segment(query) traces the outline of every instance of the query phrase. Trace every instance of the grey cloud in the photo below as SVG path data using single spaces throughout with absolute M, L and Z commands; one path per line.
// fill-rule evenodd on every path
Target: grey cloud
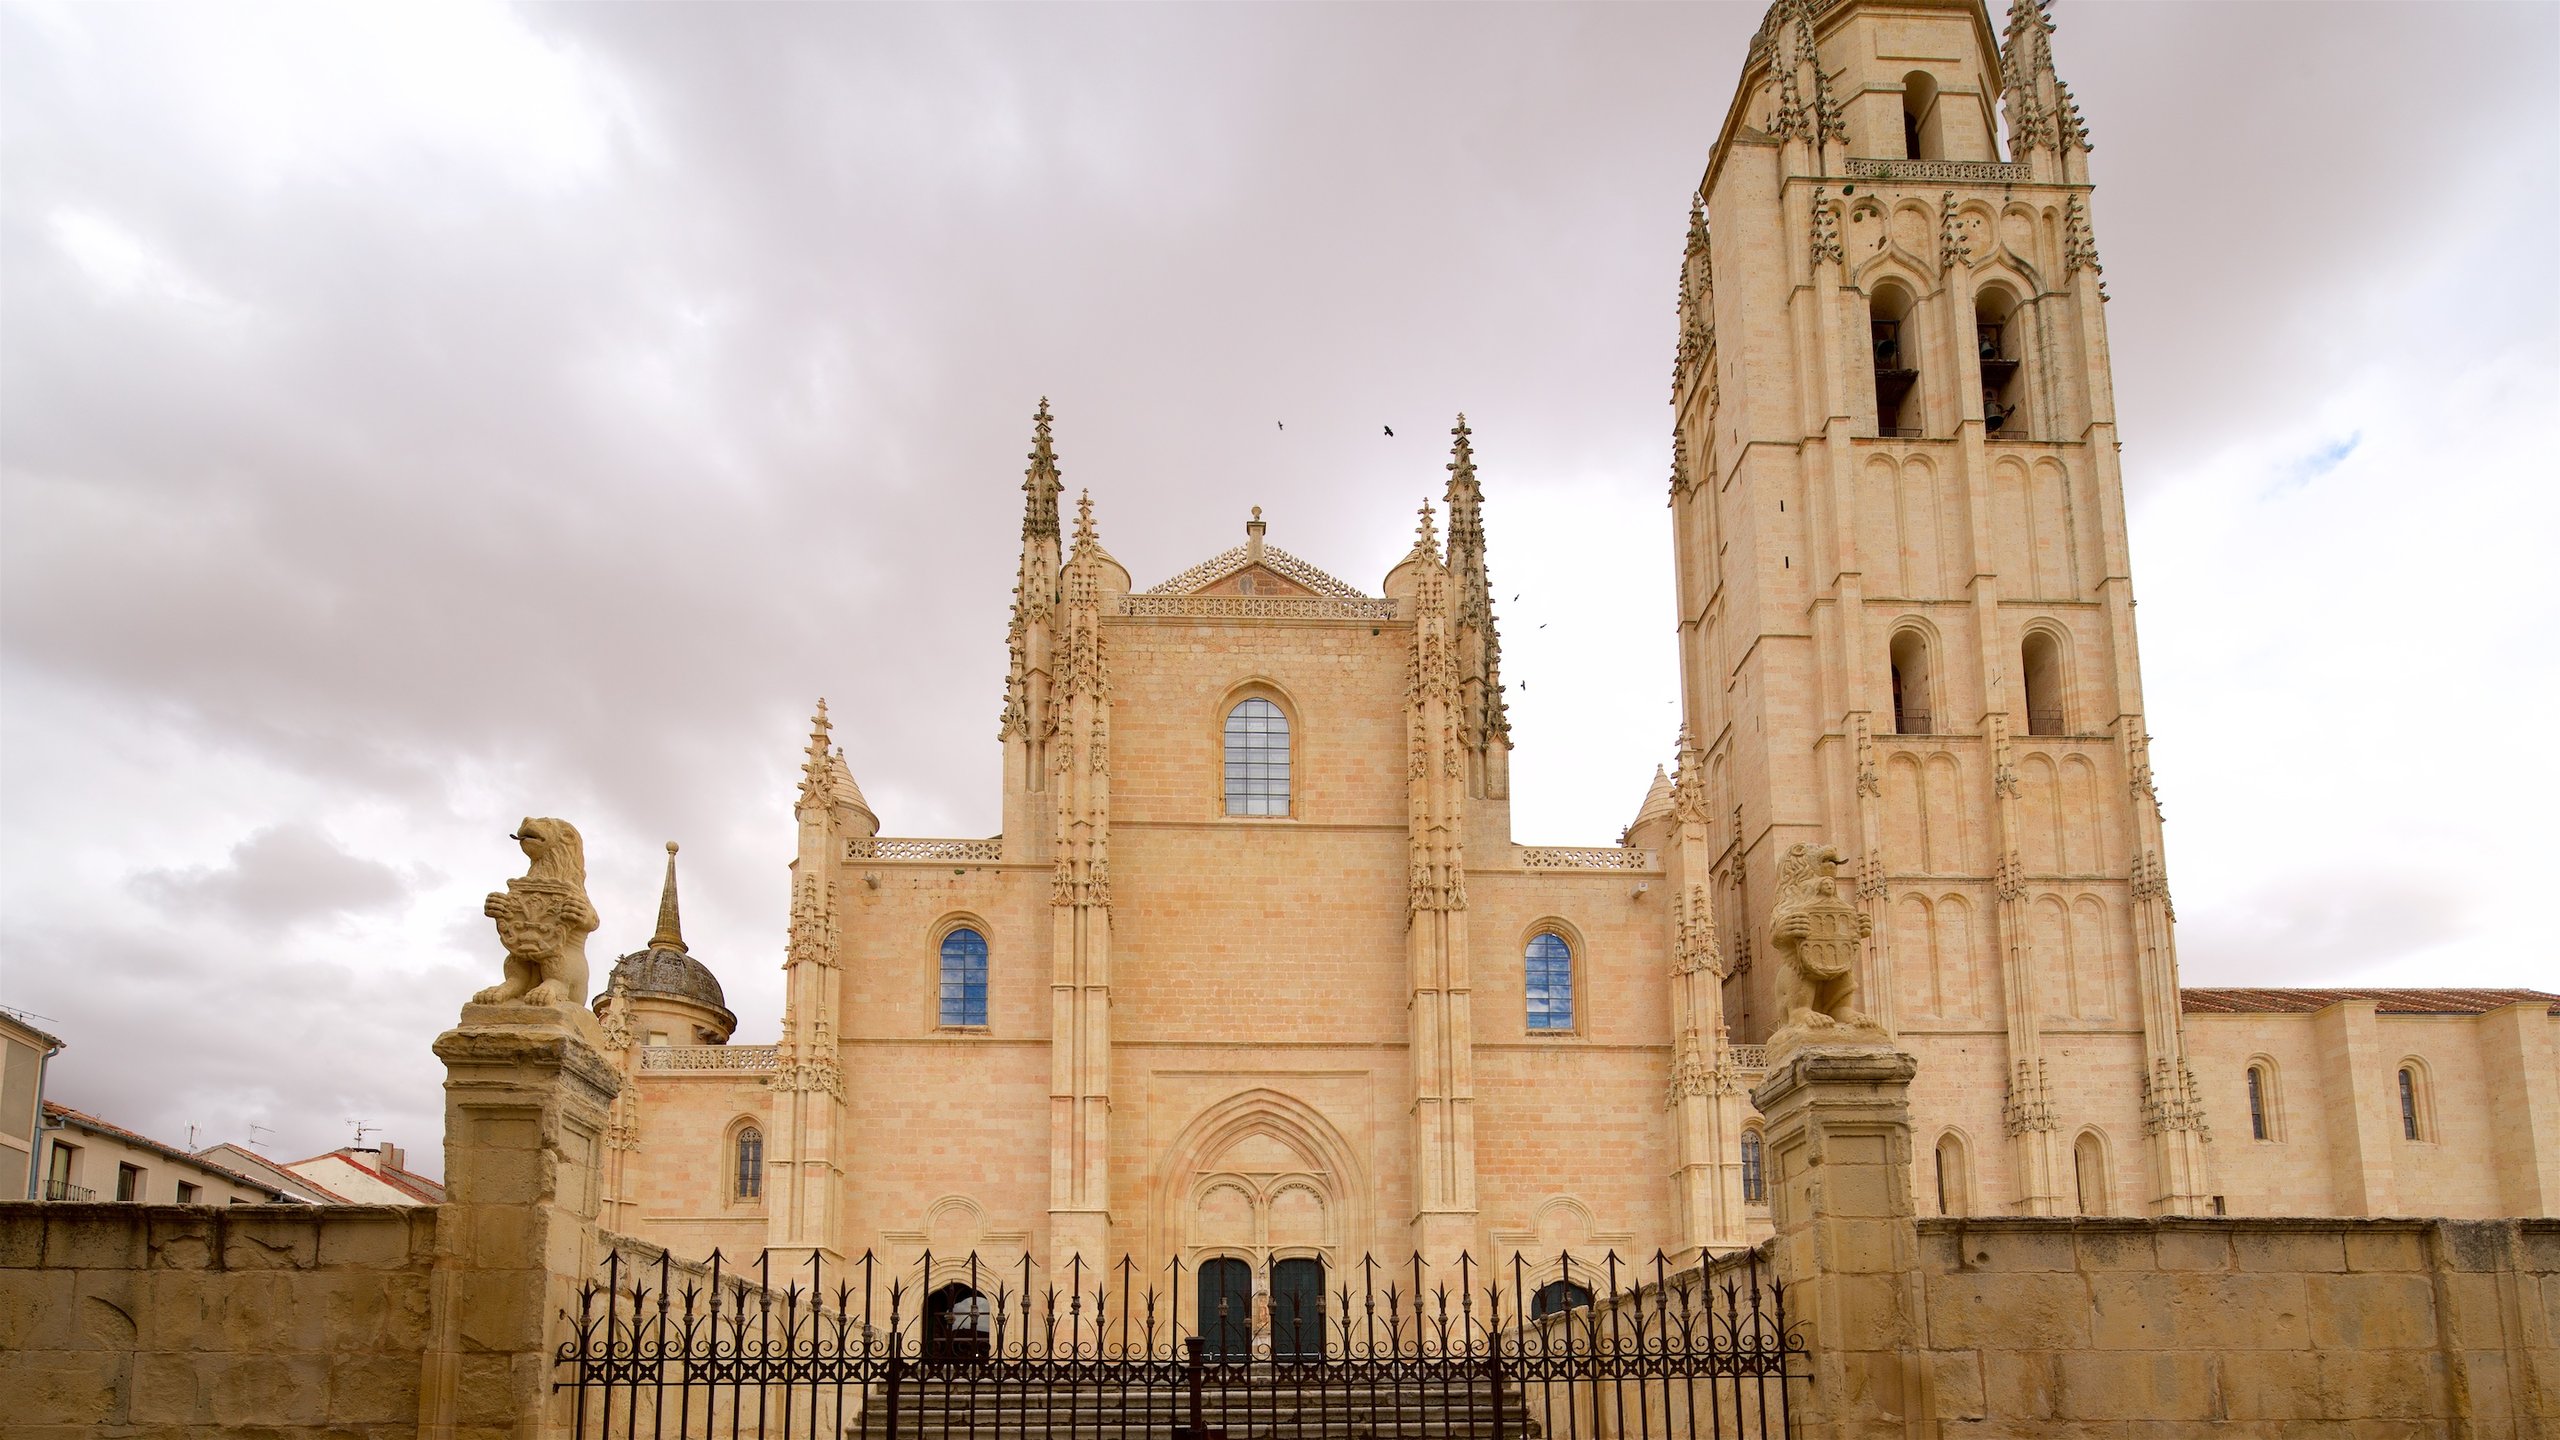
M 268 827 L 241 841 L 221 866 L 147 870 L 132 876 L 133 889 L 177 918 L 215 917 L 235 925 L 278 930 L 396 906 L 409 896 L 409 880 L 389 865 L 352 855 L 315 829 L 299 823 Z

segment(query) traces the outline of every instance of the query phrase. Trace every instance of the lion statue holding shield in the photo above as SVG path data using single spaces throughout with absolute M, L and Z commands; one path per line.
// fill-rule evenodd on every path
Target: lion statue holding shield
M 507 890 L 488 895 L 483 912 L 494 921 L 506 954 L 504 982 L 476 993 L 472 1003 L 580 1007 L 586 1002 L 589 972 L 585 949 L 586 938 L 600 923 L 586 892 L 582 837 L 572 824 L 554 818 L 526 818 L 512 835 L 532 863 L 527 875 L 507 881 Z

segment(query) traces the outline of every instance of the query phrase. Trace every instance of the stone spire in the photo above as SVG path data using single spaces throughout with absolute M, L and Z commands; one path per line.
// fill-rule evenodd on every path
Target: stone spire
M 1511 744 L 1500 669 L 1500 641 L 1493 606 L 1479 487 L 1472 452 L 1471 431 L 1462 412 L 1452 432 L 1453 446 L 1445 499 L 1449 509 L 1448 566 L 1452 581 L 1462 693 L 1460 710 L 1461 742 L 1468 755 L 1470 792 L 1479 797 L 1507 796 L 1507 752 Z
M 1047 397 L 1042 396 L 1035 412 L 1033 449 L 1028 454 L 1029 463 L 1023 485 L 1026 498 L 1023 534 L 1025 541 L 1044 536 L 1054 539 L 1059 533 L 1058 499 L 1063 487 L 1052 442 L 1051 415 Z
M 1822 149 L 1828 143 L 1848 144 L 1844 107 L 1832 90 L 1818 51 L 1814 22 L 1816 6 L 1813 0 L 1774 0 L 1753 40 L 1751 53 L 1766 58 L 1779 82 L 1780 104 L 1771 126 L 1779 141 L 1802 140 L 1808 145 L 1812 169 L 1797 173 L 1823 173 Z
M 1061 572 L 1059 498 L 1063 486 L 1052 441 L 1050 409 L 1044 395 L 1034 416 L 1034 440 L 1024 481 L 1025 505 L 1018 575 L 1007 638 L 1008 666 L 1004 707 L 1000 721 L 1000 738 L 1021 748 L 1017 767 L 1025 777 L 1040 774 L 1038 745 L 1048 728 L 1046 713 L 1050 660 Z
M 2066 84 L 2060 80 L 2053 62 L 2050 39 L 2055 27 L 2048 0 L 2012 0 L 2001 56 L 2002 83 L 2013 158 L 2024 161 L 2039 151 L 2061 156 L 2092 150 L 2084 119 Z
M 676 867 L 677 842 L 669 841 L 666 845 L 668 860 L 658 912 L 656 929 L 650 940 L 647 948 L 685 953 L 687 948 L 681 932 Z

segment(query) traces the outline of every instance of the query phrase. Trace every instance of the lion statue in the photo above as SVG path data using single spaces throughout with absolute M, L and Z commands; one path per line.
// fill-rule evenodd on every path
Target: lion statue
M 512 836 L 532 862 L 527 875 L 507 881 L 507 890 L 488 895 L 483 912 L 494 921 L 506 954 L 504 982 L 476 993 L 472 1003 L 579 1007 L 585 1003 L 589 975 L 585 939 L 600 923 L 586 893 L 582 838 L 574 826 L 556 818 L 525 818 Z
M 1868 917 L 1838 894 L 1835 872 L 1844 859 L 1834 846 L 1797 842 L 1780 859 L 1778 898 L 1772 913 L 1772 945 L 1780 961 L 1777 989 L 1782 1025 L 1820 1029 L 1840 1025 L 1871 1029 L 1875 1022 L 1852 1008 L 1856 997 L 1854 968 L 1860 945 L 1872 929 Z

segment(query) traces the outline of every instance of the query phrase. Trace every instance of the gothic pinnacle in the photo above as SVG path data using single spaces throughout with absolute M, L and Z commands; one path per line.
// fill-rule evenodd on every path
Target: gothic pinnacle
M 1048 398 L 1042 396 L 1035 414 L 1034 446 L 1027 456 L 1030 461 L 1023 486 L 1026 502 L 1023 534 L 1026 539 L 1057 536 L 1059 529 L 1057 499 L 1063 488 L 1056 462 L 1051 429 L 1052 420 Z
M 659 905 L 656 930 L 646 948 L 671 950 L 685 954 L 686 946 L 681 933 L 675 858 L 678 851 L 677 842 L 669 841 L 665 846 L 668 858 L 661 899 Z
M 812 728 L 804 762 L 801 795 L 804 802 L 814 802 L 823 805 L 832 803 L 833 781 L 829 760 L 831 728 L 824 699 L 819 698 L 811 722 Z
M 1079 550 L 1090 544 L 1098 544 L 1098 539 L 1093 520 L 1093 504 L 1088 490 L 1080 491 L 1077 508 L 1078 514 L 1074 539 Z

